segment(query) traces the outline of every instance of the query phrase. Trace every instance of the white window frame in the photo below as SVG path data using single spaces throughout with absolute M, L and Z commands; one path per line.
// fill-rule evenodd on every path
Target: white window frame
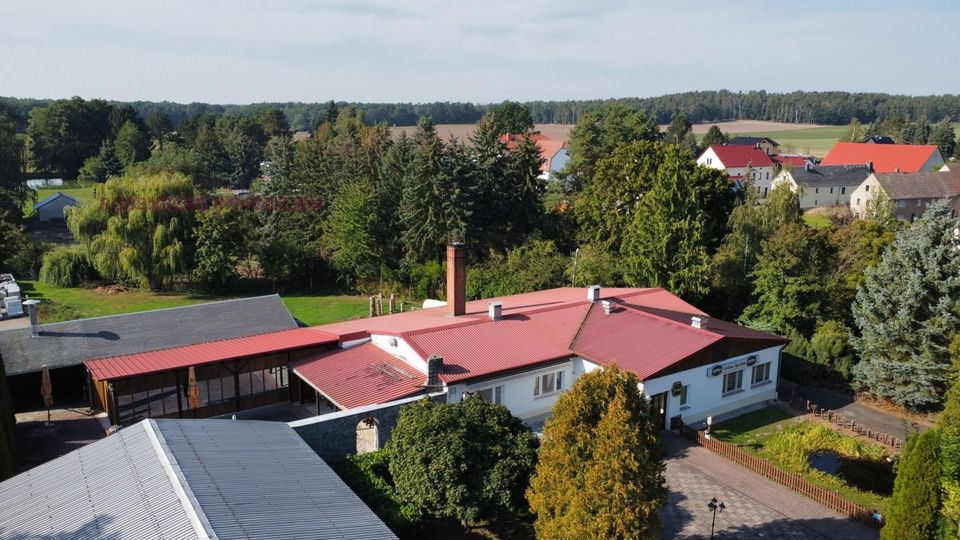
M 723 375 L 722 384 L 722 396 L 731 395 L 743 391 L 743 369 L 739 369 L 734 371 L 731 371 Z M 734 375 L 736 382 L 735 387 L 728 389 L 728 378 Z
M 483 399 L 489 403 L 498 404 L 502 404 L 503 400 L 503 384 L 498 384 L 500 385 L 489 386 L 475 390 L 474 393 L 481 399 Z M 483 398 L 482 393 L 488 391 L 491 393 L 492 400 L 487 400 Z
M 563 390 L 565 376 L 563 370 L 558 370 L 536 375 L 533 394 L 535 398 L 544 397 L 556 394 Z M 543 382 L 550 378 L 550 389 L 544 389 Z
M 757 364 L 753 366 L 751 376 L 751 387 L 761 386 L 762 385 L 771 383 L 771 362 L 766 362 L 761 364 Z M 756 378 L 762 369 L 764 377 L 763 379 Z
M 684 410 L 689 408 L 688 401 L 689 389 L 689 385 L 683 385 L 680 394 L 678 398 L 680 410 Z

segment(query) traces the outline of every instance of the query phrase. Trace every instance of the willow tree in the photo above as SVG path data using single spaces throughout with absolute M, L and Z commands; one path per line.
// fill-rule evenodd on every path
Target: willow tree
M 127 176 L 111 179 L 97 189 L 97 202 L 79 207 L 68 214 L 68 225 L 75 238 L 87 246 L 94 266 L 100 275 L 118 282 L 131 283 L 157 290 L 171 284 L 174 278 L 190 268 L 193 254 L 192 232 L 195 212 L 196 194 L 192 180 L 180 174 L 163 173 L 149 176 Z

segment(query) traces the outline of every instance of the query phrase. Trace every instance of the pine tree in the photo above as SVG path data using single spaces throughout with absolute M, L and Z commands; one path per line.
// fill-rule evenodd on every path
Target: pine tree
M 650 417 L 648 405 L 639 389 L 636 376 L 613 367 L 583 375 L 570 390 L 560 396 L 545 427 L 536 472 L 527 491 L 530 508 L 536 515 L 535 529 L 538 538 L 639 538 L 648 536 L 659 526 L 656 510 L 666 497 L 663 481 L 663 461 L 656 438 L 657 427 Z
M 325 222 L 322 244 L 331 263 L 348 282 L 368 280 L 376 277 L 380 267 L 381 246 L 377 238 L 378 222 L 377 194 L 372 184 L 364 178 L 342 186 L 335 199 Z
M 511 210 L 509 200 L 511 195 L 508 169 L 512 160 L 508 154 L 506 145 L 500 139 L 498 126 L 489 115 L 480 120 L 471 138 L 470 155 L 476 167 L 476 192 L 478 199 L 483 202 L 473 215 L 471 226 L 471 249 L 478 254 L 483 254 L 490 249 L 503 250 L 509 246 L 511 240 L 507 238 L 508 217 Z
M 930 430 L 912 438 L 905 446 L 900 460 L 885 526 L 881 531 L 881 539 L 886 540 L 933 540 L 937 538 L 940 501 L 940 479 L 938 430 Z
M 683 144 L 686 138 L 686 136 L 692 132 L 692 125 L 689 121 L 686 116 L 682 114 L 678 114 L 673 118 L 664 135 L 664 142 L 679 146 Z
M 526 133 L 517 143 L 509 155 L 507 162 L 508 194 L 509 223 L 510 225 L 508 233 L 514 239 L 513 243 L 518 243 L 539 227 L 543 214 L 543 199 L 546 188 L 546 181 L 540 177 L 543 160 L 536 143 Z
M 123 166 L 120 162 L 114 150 L 114 145 L 109 141 L 104 141 L 97 156 L 89 158 L 86 160 L 78 175 L 78 180 L 89 182 L 104 182 L 109 178 L 120 175 L 123 171 Z
M 152 112 L 147 119 L 147 125 L 150 131 L 157 143 L 160 150 L 162 150 L 165 141 L 167 137 L 173 130 L 173 126 L 169 117 L 162 111 L 157 110 Z
M 723 133 L 717 125 L 712 125 L 705 134 L 701 142 L 701 146 L 705 149 L 714 144 L 724 144 L 728 143 L 730 139 L 728 135 Z
M 862 360 L 854 369 L 855 381 L 859 386 L 910 408 L 927 408 L 939 403 L 945 390 L 950 367 L 948 349 L 950 337 L 960 329 L 958 302 L 960 298 L 960 245 L 954 233 L 956 222 L 947 203 L 942 201 L 929 206 L 923 216 L 913 226 L 899 233 L 876 267 L 867 270 L 852 309 L 859 333 L 852 341 Z
M 943 157 L 948 158 L 953 155 L 956 148 L 956 134 L 952 123 L 948 116 L 934 126 L 929 143 L 937 145 Z
M 960 537 L 960 334 L 956 334 L 951 344 L 951 355 L 953 359 L 952 385 L 946 396 L 944 410 L 939 414 L 937 426 L 940 433 L 940 453 L 942 468 L 942 514 L 945 528 L 949 533 L 946 538 L 955 538 Z

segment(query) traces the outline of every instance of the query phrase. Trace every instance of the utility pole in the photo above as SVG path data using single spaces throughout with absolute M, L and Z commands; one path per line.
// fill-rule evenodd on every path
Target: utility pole
M 580 248 L 575 249 L 575 255 L 573 264 L 572 277 L 572 287 L 576 288 L 576 278 L 577 268 L 579 256 Z

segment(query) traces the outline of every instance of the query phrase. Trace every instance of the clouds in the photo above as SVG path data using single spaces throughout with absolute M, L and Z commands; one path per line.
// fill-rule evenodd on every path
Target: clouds
M 717 3 L 690 0 L 620 2 L 524 1 L 455 2 L 434 0 L 331 2 L 299 1 L 192 1 L 138 2 L 114 0 L 87 2 L 18 1 L 0 2 L 5 21 L 0 50 L 7 71 L 0 81 L 0 95 L 43 97 L 73 96 L 231 103 L 298 100 L 417 101 L 449 100 L 562 99 L 650 95 L 696 89 L 822 89 L 871 90 L 918 94 L 956 92 L 958 77 L 930 51 L 953 49 L 949 33 L 932 31 L 954 6 L 947 2 L 931 2 L 922 9 L 891 2 L 805 2 L 802 8 L 748 0 Z

